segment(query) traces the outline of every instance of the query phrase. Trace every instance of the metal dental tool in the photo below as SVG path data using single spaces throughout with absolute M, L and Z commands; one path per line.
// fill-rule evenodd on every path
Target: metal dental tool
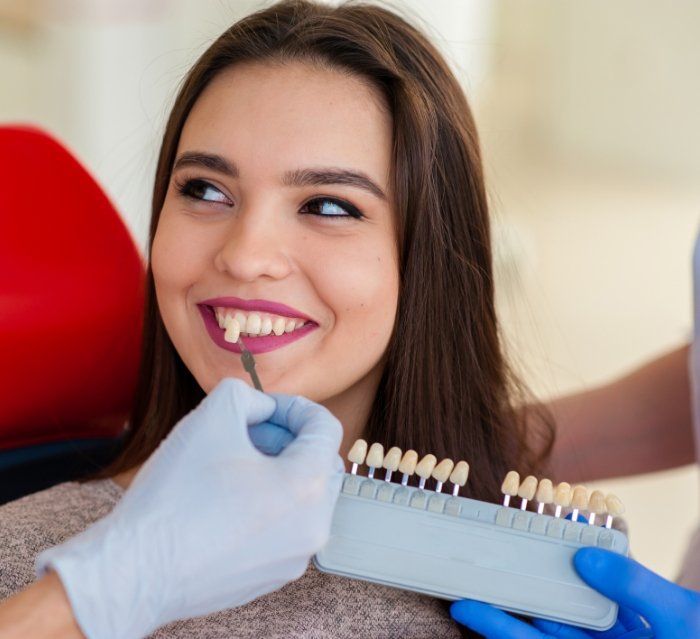
M 240 336 L 237 342 L 241 349 L 241 358 L 243 366 L 246 371 L 250 376 L 254 386 L 259 391 L 263 392 L 263 389 L 255 368 L 255 361 L 252 354 L 245 346 Z

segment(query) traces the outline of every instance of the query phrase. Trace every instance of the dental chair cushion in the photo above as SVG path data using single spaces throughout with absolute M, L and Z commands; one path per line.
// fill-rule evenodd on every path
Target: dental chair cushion
M 114 438 L 122 432 L 135 389 L 141 334 L 144 280 L 144 264 L 135 243 L 116 210 L 97 183 L 62 144 L 33 126 L 2 126 L 0 130 L 0 392 L 0 452 L 35 445 L 82 439 Z

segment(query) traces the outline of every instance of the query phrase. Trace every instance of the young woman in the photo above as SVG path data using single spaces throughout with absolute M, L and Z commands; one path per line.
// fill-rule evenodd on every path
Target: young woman
M 140 379 L 124 449 L 109 467 L 87 481 L 65 483 L 0 508 L 3 533 L 26 541 L 1 555 L 0 596 L 11 594 L 33 580 L 32 563 L 37 552 L 77 533 L 115 507 L 133 477 L 173 427 L 225 377 L 247 378 L 235 344 L 226 341 L 220 315 L 237 315 L 250 335 L 242 339 L 255 356 L 264 390 L 302 395 L 327 407 L 343 424 L 342 457 L 357 437 L 471 463 L 467 495 L 494 501 L 506 471 L 538 472 L 551 446 L 552 432 L 543 414 L 523 411 L 525 395 L 504 361 L 495 311 L 488 212 L 476 130 L 465 96 L 440 54 L 418 30 L 393 13 L 372 5 L 349 4 L 334 8 L 301 0 L 276 4 L 236 23 L 211 45 L 186 76 L 166 125 L 155 178 L 149 242 L 150 258 Z M 241 607 L 164 628 L 153 636 L 315 636 L 453 637 L 460 634 L 443 603 L 415 594 L 322 574 L 310 567 L 298 581 Z

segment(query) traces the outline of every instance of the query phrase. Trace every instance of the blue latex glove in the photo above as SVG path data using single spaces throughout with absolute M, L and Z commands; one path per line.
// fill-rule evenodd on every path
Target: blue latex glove
M 239 379 L 225 378 L 174 428 L 144 464 L 112 512 L 72 539 L 40 553 L 34 566 L 38 578 L 50 567 L 59 574 L 79 626 L 88 639 L 137 639 L 174 620 L 195 617 L 244 604 L 304 574 L 310 557 L 326 543 L 344 468 L 338 452 L 343 430 L 337 419 L 323 407 L 304 398 L 260 393 Z M 287 429 L 294 438 L 278 456 L 264 455 L 252 444 L 249 427 L 265 422 Z M 267 426 L 254 430 L 266 446 L 280 442 L 280 433 Z
M 620 605 L 618 619 L 613 628 L 602 632 L 591 631 L 553 622 L 534 619 L 531 625 L 487 604 L 469 600 L 455 602 L 450 608 L 453 619 L 491 639 L 542 639 L 550 637 L 565 639 L 638 639 L 652 637 L 659 639 L 697 639 L 700 635 L 700 593 L 685 589 L 662 578 L 635 561 L 619 554 L 599 548 L 587 547 L 579 550 L 574 556 L 574 565 L 581 578 L 592 587 Z
M 288 429 L 281 425 L 268 422 L 263 422 L 249 426 L 249 435 L 252 442 L 258 450 L 268 455 L 278 455 L 294 438 L 294 434 Z

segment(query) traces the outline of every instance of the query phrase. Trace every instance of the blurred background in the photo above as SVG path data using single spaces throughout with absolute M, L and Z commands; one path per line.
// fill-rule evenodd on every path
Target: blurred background
M 540 0 L 396 0 L 383 2 L 428 31 L 458 73 L 474 110 L 481 136 L 495 226 L 499 306 L 510 349 L 527 382 L 542 399 L 596 386 L 689 339 L 691 331 L 691 252 L 700 216 L 700 4 L 688 0 L 669 4 L 643 0 L 556 2 Z M 0 0 L 0 122 L 34 122 L 46 128 L 69 146 L 110 194 L 143 251 L 145 247 L 154 170 L 164 121 L 183 75 L 210 42 L 234 21 L 270 2 L 239 0 Z M 626 502 L 632 549 L 637 558 L 668 578 L 675 577 L 689 535 L 699 516 L 698 469 L 693 467 L 600 483 L 603 489 L 615 492 Z

